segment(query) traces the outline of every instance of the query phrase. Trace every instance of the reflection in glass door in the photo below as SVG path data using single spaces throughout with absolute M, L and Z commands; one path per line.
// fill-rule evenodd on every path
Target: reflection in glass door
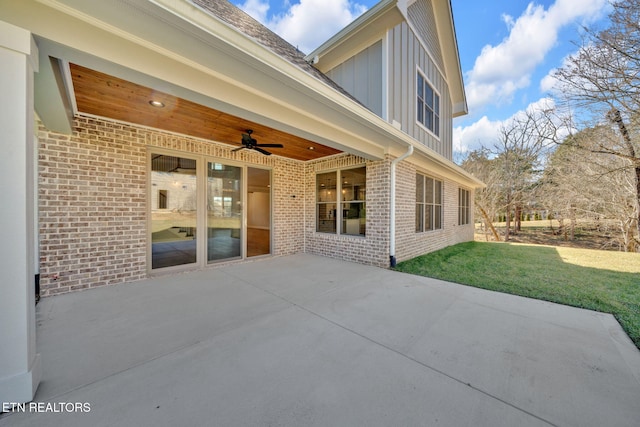
M 218 163 L 208 162 L 207 171 L 207 261 L 212 262 L 230 258 L 241 257 L 242 225 L 242 168 Z
M 248 191 L 247 200 L 247 257 L 270 254 L 271 250 L 271 174 L 269 170 L 247 167 L 247 187 Z
M 172 156 L 153 154 L 151 160 L 151 211 L 152 269 L 195 263 L 197 258 L 196 224 L 197 220 L 197 195 L 196 160 Z

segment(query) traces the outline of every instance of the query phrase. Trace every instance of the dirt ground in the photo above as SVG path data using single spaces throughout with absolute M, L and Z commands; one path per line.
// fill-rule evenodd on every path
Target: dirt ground
M 557 220 L 545 221 L 523 221 L 521 230 L 513 234 L 513 223 L 509 241 L 517 243 L 542 244 L 556 246 L 619 251 L 620 249 L 614 224 L 598 222 L 580 222 L 575 226 L 573 240 L 568 227 L 561 228 Z M 486 233 L 481 224 L 476 224 L 475 241 L 495 241 L 490 231 Z M 504 239 L 505 223 L 493 223 L 502 240 Z

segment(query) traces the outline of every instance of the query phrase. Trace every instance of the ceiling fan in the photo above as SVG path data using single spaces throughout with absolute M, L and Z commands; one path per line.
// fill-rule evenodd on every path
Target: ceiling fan
M 242 134 L 242 141 L 243 146 L 236 148 L 231 151 L 234 152 L 244 149 L 252 149 L 257 151 L 265 155 L 271 155 L 272 153 L 260 147 L 284 148 L 282 144 L 258 144 L 256 139 L 252 138 L 251 134 L 254 132 L 251 130 L 246 130 L 246 133 Z

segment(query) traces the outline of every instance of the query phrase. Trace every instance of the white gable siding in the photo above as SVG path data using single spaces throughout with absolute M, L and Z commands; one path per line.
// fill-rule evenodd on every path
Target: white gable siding
M 418 38 L 406 23 L 401 23 L 389 32 L 389 104 L 388 108 L 390 121 L 394 120 L 400 123 L 403 130 L 420 142 L 450 160 L 452 159 L 452 102 L 447 82 L 432 59 L 427 53 Z M 440 134 L 437 138 L 416 122 L 416 81 L 418 68 L 424 74 L 431 85 L 438 93 L 440 97 Z
M 383 87 L 382 80 L 382 42 L 379 41 L 326 73 L 329 77 L 373 112 L 382 117 L 382 91 Z
M 437 29 L 435 17 L 433 10 L 432 4 L 430 0 L 419 0 L 408 7 L 408 18 L 410 23 L 427 48 L 438 65 L 440 69 L 444 69 L 444 63 L 441 49 L 437 33 Z

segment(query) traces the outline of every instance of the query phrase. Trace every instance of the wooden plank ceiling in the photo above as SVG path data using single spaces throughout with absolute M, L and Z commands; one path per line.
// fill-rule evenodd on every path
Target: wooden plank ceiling
M 249 129 L 253 130 L 253 136 L 259 144 L 269 143 L 283 144 L 284 148 L 265 148 L 275 155 L 306 161 L 340 153 L 338 150 L 295 136 L 164 93 L 87 68 L 74 64 L 70 66 L 77 107 L 80 112 L 179 133 L 236 146 L 241 146 L 242 133 Z M 160 108 L 150 105 L 151 100 L 163 102 L 164 107 Z

